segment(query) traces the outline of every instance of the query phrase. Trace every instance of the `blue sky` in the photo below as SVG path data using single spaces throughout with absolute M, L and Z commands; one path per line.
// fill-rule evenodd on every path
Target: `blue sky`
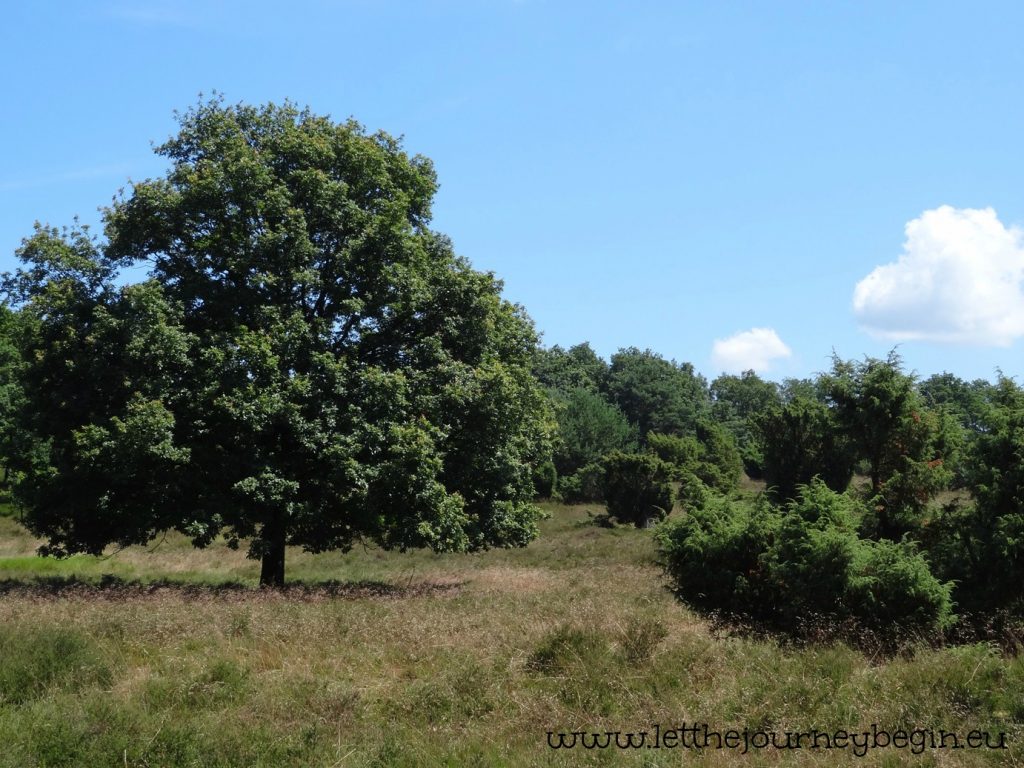
M 832 348 L 844 357 L 881 356 L 897 342 L 908 366 L 923 376 L 946 369 L 966 378 L 1024 374 L 1020 353 L 1024 331 L 1024 242 L 1017 227 L 1024 224 L 1024 47 L 1020 42 L 1024 6 L 1015 3 L 727 2 L 557 2 L 553 0 L 348 1 L 222 2 L 102 0 L 8 4 L 0 30 L 0 56 L 7 92 L 0 136 L 0 270 L 15 267 L 14 251 L 35 220 L 64 225 L 76 214 L 89 223 L 127 181 L 161 174 L 164 166 L 149 148 L 175 131 L 173 114 L 216 88 L 231 102 L 295 101 L 341 120 L 352 115 L 369 128 L 404 135 L 407 150 L 433 158 L 441 181 L 433 222 L 475 266 L 503 277 L 507 299 L 523 303 L 550 345 L 588 341 L 605 357 L 623 346 L 647 347 L 695 366 L 708 377 L 750 365 L 767 377 L 804 376 L 827 367 Z

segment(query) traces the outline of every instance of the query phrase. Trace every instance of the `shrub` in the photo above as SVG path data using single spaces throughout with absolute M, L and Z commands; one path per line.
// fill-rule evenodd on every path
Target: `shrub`
M 670 466 L 674 475 L 693 468 L 700 459 L 702 452 L 701 445 L 695 437 L 691 436 L 682 437 L 674 435 L 652 433 L 647 436 L 647 443 L 649 450 Z
M 801 515 L 801 510 L 791 508 L 780 521 L 775 539 L 768 548 L 762 558 L 768 590 L 773 596 L 775 612 L 781 619 L 790 620 L 805 616 L 822 614 L 843 615 L 847 613 L 843 600 L 852 564 L 857 553 L 858 541 L 853 525 L 837 521 L 826 513 L 816 520 Z M 793 507 L 803 501 L 799 498 Z
M 861 541 L 846 590 L 846 597 L 851 613 L 867 625 L 882 627 L 898 624 L 911 629 L 927 630 L 946 627 L 953 623 L 951 592 L 952 584 L 941 584 L 931 572 L 925 559 L 913 543 L 896 543 L 882 539 L 881 541 Z
M 600 463 L 593 463 L 585 466 L 572 475 L 558 477 L 556 484 L 556 491 L 565 503 L 570 504 L 593 502 L 600 502 L 604 500 L 604 466 Z
M 698 422 L 695 435 L 681 436 L 652 433 L 647 436 L 648 449 L 669 466 L 669 470 L 673 479 L 680 480 L 688 473 L 696 476 L 706 485 L 723 493 L 731 490 L 735 487 L 742 469 L 742 463 L 733 438 L 722 426 L 706 420 Z
M 538 498 L 550 498 L 554 492 L 557 480 L 557 472 L 554 464 L 551 460 L 547 460 L 534 467 L 533 472 L 533 481 L 535 493 Z
M 762 456 L 763 477 L 773 496 L 782 503 L 794 498 L 800 485 L 810 483 L 814 477 L 821 477 L 828 487 L 839 492 L 845 490 L 852 478 L 855 455 L 848 441 L 839 430 L 834 417 L 824 404 L 814 399 L 800 396 L 783 405 L 776 405 L 754 417 L 753 422 Z
M 685 472 L 680 478 L 676 498 L 685 511 L 698 510 L 706 505 L 710 497 L 710 490 L 699 477 L 690 472 Z
M 777 514 L 762 500 L 752 505 L 732 501 L 722 497 L 713 497 L 705 506 L 691 510 L 686 516 L 663 525 L 657 535 L 662 561 L 678 595 L 696 606 L 730 612 L 757 614 L 760 604 L 758 590 L 765 584 L 760 572 L 762 555 L 778 524 Z
M 856 536 L 861 505 L 846 495 L 834 493 L 819 479 L 798 488 L 796 498 L 779 511 L 763 497 L 751 504 L 716 497 L 679 520 L 662 527 L 658 539 L 663 562 L 678 595 L 696 606 L 764 620 L 793 631 L 805 620 L 823 616 L 854 620 L 872 628 L 891 630 L 898 625 L 924 631 L 944 628 L 952 623 L 950 585 L 938 582 L 921 553 L 911 544 L 868 541 Z
M 672 490 L 668 481 L 669 467 L 654 454 L 629 454 L 616 451 L 605 458 L 605 496 L 609 515 L 619 521 L 631 523 L 638 527 L 645 527 L 653 520 L 663 519 L 672 508 Z
M 708 420 L 702 420 L 696 424 L 696 436 L 702 448 L 701 465 L 697 474 L 709 486 L 726 493 L 736 487 L 742 470 L 742 461 L 734 438 L 723 426 Z

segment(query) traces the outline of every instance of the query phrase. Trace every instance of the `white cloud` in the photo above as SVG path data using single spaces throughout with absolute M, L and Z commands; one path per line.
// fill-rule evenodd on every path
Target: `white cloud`
M 712 350 L 712 361 L 716 369 L 735 374 L 748 370 L 763 372 L 769 369 L 773 360 L 790 357 L 792 352 L 772 328 L 753 328 L 747 331 L 739 332 L 725 339 L 715 339 Z
M 856 285 L 853 298 L 854 313 L 862 327 L 877 335 L 892 340 L 921 340 L 1007 347 L 1015 338 L 1024 335 L 1024 294 L 1020 288 L 1024 274 L 1024 234 L 1019 228 L 1003 226 L 993 209 L 960 209 L 944 206 L 926 212 L 906 224 L 904 250 L 896 262 L 879 266 Z

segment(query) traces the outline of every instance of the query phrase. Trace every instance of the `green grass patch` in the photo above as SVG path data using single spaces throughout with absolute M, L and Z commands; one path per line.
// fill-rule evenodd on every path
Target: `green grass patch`
M 56 690 L 75 691 L 91 685 L 108 685 L 113 676 L 94 640 L 73 629 L 56 626 L 25 628 L 8 625 L 0 627 L 0 705 L 20 705 Z
M 874 656 L 839 642 L 793 646 L 755 637 L 723 635 L 673 598 L 654 559 L 652 531 L 596 525 L 599 505 L 551 506 L 539 540 L 524 549 L 449 556 L 390 553 L 371 548 L 313 556 L 289 551 L 289 578 L 307 583 L 289 592 L 261 592 L 254 587 L 258 566 L 219 544 L 197 552 L 184 537 L 170 536 L 158 547 L 130 548 L 109 559 L 44 561 L 57 571 L 35 571 L 34 541 L 10 521 L 0 519 L 0 553 L 8 553 L 0 601 L 0 767 L 126 765 L 134 768 L 391 766 L 623 766 L 627 767 L 805 765 L 905 765 L 909 754 L 886 749 L 860 759 L 839 751 L 749 755 L 727 752 L 581 750 L 554 752 L 545 745 L 547 730 L 634 730 L 700 719 L 717 728 L 795 728 L 932 727 L 965 732 L 975 728 L 1007 733 L 1010 751 L 963 750 L 921 755 L 913 765 L 992 766 L 1024 763 L 1024 660 L 983 644 L 944 648 L 913 647 L 896 657 Z M 131 582 L 104 573 L 133 572 Z

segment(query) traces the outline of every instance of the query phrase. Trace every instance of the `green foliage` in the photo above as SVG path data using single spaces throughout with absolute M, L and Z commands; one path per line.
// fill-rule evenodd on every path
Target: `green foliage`
M 821 616 L 858 620 L 862 625 L 889 631 L 899 628 L 931 631 L 944 628 L 952 622 L 951 585 L 940 583 L 932 574 L 925 559 L 913 544 L 863 540 L 856 535 L 860 503 L 830 490 L 820 479 L 799 488 L 797 496 L 778 513 L 762 496 L 752 504 L 717 498 L 660 529 L 658 539 L 664 564 L 678 594 L 695 605 L 761 619 L 794 631 L 802 622 Z
M 557 345 L 550 348 L 539 347 L 535 352 L 532 369 L 535 376 L 544 387 L 564 395 L 578 389 L 583 389 L 596 394 L 604 388 L 608 373 L 608 363 L 598 356 L 586 341 L 566 350 Z
M 556 404 L 556 414 L 559 430 L 554 455 L 555 464 L 559 475 L 571 475 L 584 466 L 596 462 L 605 454 L 617 450 L 629 452 L 636 449 L 637 433 L 619 409 L 605 400 L 600 394 L 586 389 L 578 388 L 569 392 L 565 400 Z
M 971 452 L 977 439 L 985 430 L 986 414 L 998 392 L 998 386 L 981 379 L 968 382 L 950 373 L 943 373 L 934 375 L 918 383 L 918 391 L 926 406 L 940 416 L 944 435 L 952 438 L 951 445 L 942 447 L 944 465 L 952 474 L 952 487 L 965 488 L 968 483 L 967 454 Z
M 897 624 L 913 628 L 947 627 L 953 622 L 951 593 L 953 585 L 940 583 L 932 574 L 927 561 L 912 542 L 882 541 L 863 541 L 858 549 L 846 591 L 846 599 L 850 612 L 868 624 L 883 627 Z
M 681 480 L 688 475 L 694 475 L 707 486 L 724 493 L 735 488 L 742 469 L 738 450 L 732 437 L 722 426 L 707 420 L 700 420 L 696 426 L 696 435 L 684 437 L 651 433 L 647 437 L 648 449 L 669 465 L 673 480 Z
M 21 346 L 26 397 L 20 420 L 39 448 L 21 451 L 17 494 L 30 528 L 58 553 L 100 552 L 107 543 L 143 543 L 167 528 L 178 528 L 203 546 L 219 535 L 251 541 L 250 555 L 263 560 L 263 583 L 282 584 L 286 543 L 317 551 L 347 548 L 363 537 L 397 549 L 469 550 L 526 543 L 536 535 L 533 468 L 548 458 L 551 421 L 547 400 L 531 373 L 538 337 L 523 310 L 501 299 L 501 283 L 457 258 L 448 239 L 428 228 L 436 178 L 428 159 L 408 156 L 392 136 L 366 133 L 355 121 L 340 124 L 292 106 L 228 107 L 215 98 L 182 114 L 179 133 L 156 150 L 172 165 L 165 177 L 138 183 L 105 212 L 105 245 L 76 229 L 67 234 L 40 227 L 18 252 L 27 267 L 7 280 L 7 293 L 22 307 L 34 331 Z M 120 289 L 113 281 L 118 268 L 143 262 L 153 264 L 150 281 Z
M 712 492 L 702 480 L 690 471 L 675 475 L 678 479 L 678 487 L 676 495 L 676 499 L 685 511 L 690 511 L 703 508 L 707 504 Z
M 763 459 L 764 478 L 769 490 L 777 500 L 784 501 L 794 498 L 799 486 L 809 484 L 815 476 L 821 478 L 828 487 L 838 492 L 844 491 L 853 476 L 854 458 L 852 447 L 840 432 L 832 414 L 824 403 L 799 394 L 781 405 L 773 406 L 753 418 Z
M 533 469 L 533 479 L 534 491 L 537 497 L 542 499 L 551 498 L 555 491 L 558 476 L 554 461 L 546 460 L 537 464 Z
M 18 445 L 27 438 L 20 430 L 17 421 L 16 415 L 22 404 L 23 396 L 19 374 L 21 366 L 19 347 L 19 338 L 25 331 L 23 317 L 6 306 L 0 304 L 0 465 L 3 469 L 2 483 L 5 487 L 9 481 L 10 457 L 19 450 Z
M 703 448 L 694 436 L 681 436 L 651 433 L 647 437 L 647 445 L 649 450 L 656 455 L 664 462 L 672 467 L 673 475 L 677 476 L 686 470 L 692 471 L 696 464 L 698 464 L 703 453 Z
M 707 419 L 700 419 L 696 425 L 696 435 L 702 450 L 700 471 L 696 473 L 707 485 L 724 493 L 735 488 L 742 472 L 742 462 L 734 438 L 721 426 Z
M 917 389 L 928 407 L 935 409 L 945 407 L 968 432 L 985 432 L 986 413 L 993 398 L 998 396 L 998 385 L 994 386 L 989 382 L 981 379 L 968 382 L 948 372 L 935 374 L 917 384 Z
M 957 581 L 956 597 L 958 606 L 967 611 L 986 611 L 998 607 L 1015 606 L 1019 611 L 1021 599 L 1020 585 L 1024 582 L 1024 391 L 1012 380 L 1001 377 L 992 394 L 992 403 L 986 409 L 966 467 L 967 481 L 974 503 L 963 505 L 954 502 L 945 507 L 927 533 L 926 541 L 944 576 Z
M 605 475 L 604 482 L 605 497 L 609 515 L 620 522 L 633 524 L 637 527 L 646 527 L 651 521 L 663 519 L 671 510 L 673 498 L 672 489 L 668 481 L 670 468 L 654 454 L 628 454 L 616 451 L 604 458 Z
M 801 617 L 819 614 L 845 615 L 846 607 L 842 603 L 860 542 L 857 537 L 857 519 L 860 511 L 849 497 L 835 493 L 818 479 L 808 485 L 800 486 L 796 497 L 785 506 L 774 540 L 770 541 L 761 559 L 765 579 L 771 592 L 778 596 L 777 614 L 786 621 L 792 622 Z
M 643 441 L 650 432 L 673 434 L 692 433 L 699 418 L 707 415 L 710 407 L 706 381 L 695 372 L 691 364 L 668 361 L 651 351 L 629 348 L 612 355 L 607 384 L 607 395 L 637 428 Z
M 740 454 L 746 473 L 753 478 L 763 478 L 763 457 L 754 420 L 758 415 L 781 403 L 779 386 L 773 382 L 762 380 L 752 369 L 739 376 L 722 374 L 710 384 L 713 418 L 733 436 Z
M 753 504 L 737 502 L 715 495 L 702 506 L 691 508 L 685 516 L 663 523 L 656 535 L 663 564 L 677 594 L 692 604 L 707 609 L 756 615 L 762 612 L 765 585 L 761 569 L 761 558 L 779 525 L 779 517 L 763 497 Z
M 605 471 L 604 465 L 600 462 L 594 462 L 581 468 L 575 473 L 571 475 L 559 476 L 556 483 L 557 494 L 566 504 L 572 504 L 604 501 L 605 495 L 604 485 Z
M 830 402 L 838 424 L 867 463 L 874 505 L 877 512 L 877 536 L 896 540 L 919 525 L 926 505 L 939 491 L 949 486 L 953 474 L 944 466 L 946 455 L 956 454 L 957 442 L 942 417 L 928 411 L 915 386 L 914 376 L 903 373 L 901 358 L 893 350 L 885 360 L 868 358 L 863 362 L 844 361 L 834 356 L 832 372 L 821 380 Z

